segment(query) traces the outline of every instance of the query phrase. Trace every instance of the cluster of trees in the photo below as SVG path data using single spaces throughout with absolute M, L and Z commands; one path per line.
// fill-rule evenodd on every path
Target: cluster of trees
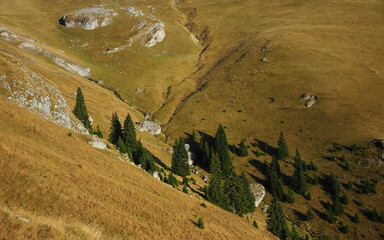
M 112 117 L 109 137 L 109 141 L 113 144 L 123 153 L 127 153 L 136 165 L 141 165 L 141 169 L 142 168 L 151 173 L 157 170 L 157 167 L 153 158 L 150 152 L 142 145 L 141 141 L 136 139 L 136 135 L 135 128 L 134 124 L 130 115 L 128 113 L 124 121 L 124 125 L 122 126 L 119 120 L 117 113 L 116 112 L 111 115 Z
M 340 184 L 333 172 L 327 177 L 327 181 L 328 191 L 330 194 L 333 202 L 333 206 L 329 203 L 328 202 L 327 217 L 327 221 L 330 223 L 335 223 L 336 221 L 335 216 L 339 216 L 343 214 L 344 212 L 344 208 L 342 202 L 343 201 L 346 205 L 349 201 L 346 195 L 345 194 L 345 198 L 343 195 L 343 200 L 341 200 L 340 193 L 341 193 L 341 189 Z
M 230 154 L 229 147 L 224 128 L 220 123 L 215 136 L 215 140 L 213 144 L 208 143 L 202 136 L 200 140 L 200 147 L 202 154 L 202 159 L 201 164 L 209 169 L 209 170 L 212 175 L 209 184 L 205 189 L 206 198 L 211 202 L 224 209 L 236 213 L 241 216 L 242 215 L 254 211 L 255 207 L 254 203 L 255 201 L 254 197 L 249 187 L 249 183 L 244 173 L 240 175 L 235 173 Z M 246 145 L 244 141 L 242 145 Z

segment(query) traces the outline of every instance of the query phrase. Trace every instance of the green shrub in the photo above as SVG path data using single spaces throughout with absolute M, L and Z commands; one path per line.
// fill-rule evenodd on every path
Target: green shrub
M 197 226 L 199 227 L 197 228 L 204 229 L 205 227 L 203 221 L 200 217 L 198 220 Z

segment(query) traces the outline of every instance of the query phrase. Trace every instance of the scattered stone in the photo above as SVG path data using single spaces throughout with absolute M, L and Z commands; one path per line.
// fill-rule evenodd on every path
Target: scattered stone
M 262 46 L 261 52 L 265 52 L 265 51 L 269 50 L 269 49 L 271 46 L 271 41 L 269 40 L 267 40 L 263 47 Z
M 253 183 L 255 184 L 250 184 L 250 189 L 253 194 L 255 198 L 255 206 L 258 207 L 258 206 L 263 199 L 265 195 L 265 190 L 264 186 L 258 183 Z
M 107 149 L 107 145 L 101 140 L 96 136 L 95 135 L 91 135 L 91 140 L 87 142 L 92 145 L 92 147 L 98 148 L 101 149 Z
M 147 120 L 144 120 L 140 122 L 140 126 L 137 129 L 140 131 L 144 131 L 152 135 L 156 135 L 161 133 L 161 126 L 155 122 Z
M 28 223 L 32 220 L 25 218 L 21 217 L 21 215 L 19 214 L 17 214 L 16 217 L 21 220 Z
M 198 175 L 199 172 L 197 170 L 193 169 L 192 172 L 193 174 Z
M 207 175 L 203 175 L 202 177 L 201 175 L 202 180 L 206 183 L 208 180 L 208 176 Z
M 371 142 L 376 145 L 376 147 L 383 149 L 384 149 L 384 139 L 375 139 Z
M 265 212 L 267 212 L 270 206 L 268 205 L 263 205 L 262 211 L 263 210 Z
M 261 58 L 261 61 L 264 62 L 268 62 L 267 58 Z
M 160 180 L 159 173 L 156 171 L 153 172 L 153 177 L 158 180 Z
M 317 96 L 309 94 L 310 93 L 306 93 L 301 96 L 301 100 L 307 108 L 310 108 L 317 100 Z
M 141 88 L 137 88 L 136 91 L 136 93 L 144 93 L 147 91 L 145 89 Z

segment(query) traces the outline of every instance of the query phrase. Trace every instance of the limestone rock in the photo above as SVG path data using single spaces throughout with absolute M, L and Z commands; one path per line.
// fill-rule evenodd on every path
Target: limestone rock
M 153 177 L 158 180 L 160 180 L 159 173 L 156 171 L 153 172 Z
M 307 108 L 310 108 L 315 102 L 316 104 L 317 98 L 317 96 L 309 94 L 310 93 L 306 93 L 301 96 L 301 100 Z
M 77 25 L 87 30 L 93 30 L 100 26 L 105 26 L 109 25 L 112 21 L 111 16 L 116 16 L 119 14 L 115 10 L 111 9 L 106 9 L 103 7 L 92 7 L 90 8 L 86 8 L 75 11 L 67 14 L 59 19 L 59 23 L 64 26 L 68 28 L 72 28 Z
M 150 134 L 155 135 L 160 134 L 161 132 L 161 126 L 157 123 L 152 121 L 146 120 L 144 120 L 140 122 L 140 126 L 138 128 L 139 131 L 144 131 Z
M 104 142 L 94 135 L 92 135 L 91 138 L 90 142 L 89 140 L 88 143 L 92 145 L 92 147 L 98 148 L 101 149 L 107 149 L 107 145 Z
M 256 183 L 252 184 L 250 184 L 250 189 L 253 194 L 255 198 L 255 206 L 257 207 L 263 199 L 265 195 L 265 189 L 263 185 Z

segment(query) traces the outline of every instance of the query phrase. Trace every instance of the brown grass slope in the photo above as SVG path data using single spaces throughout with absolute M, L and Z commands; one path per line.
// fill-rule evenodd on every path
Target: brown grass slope
M 200 63 L 204 65 L 207 74 L 199 79 L 206 86 L 186 100 L 175 113 L 166 130 L 171 137 L 192 131 L 192 128 L 214 134 L 218 124 L 222 123 L 228 127 L 229 138 L 238 141 L 242 138 L 256 138 L 269 142 L 275 142 L 281 129 L 293 147 L 298 146 L 305 152 L 322 151 L 323 147 L 334 140 L 348 144 L 365 141 L 384 136 L 383 120 L 384 116 L 383 105 L 379 98 L 384 91 L 384 62 L 380 59 L 384 58 L 384 26 L 383 2 L 374 0 L 361 2 L 345 0 L 331 1 L 292 1 L 288 2 L 274 1 L 213 1 L 187 0 L 177 6 L 189 16 L 195 32 L 199 35 L 206 25 L 210 31 L 204 46 L 209 46 L 202 55 Z M 319 101 L 311 108 L 307 110 L 300 101 L 300 96 L 307 92 L 319 96 Z M 272 44 L 266 52 L 260 51 L 268 40 Z M 264 57 L 268 59 L 267 63 L 260 61 Z M 270 103 L 272 98 L 276 99 L 274 103 Z
M 270 235 L 262 228 L 258 230 L 245 220 L 207 203 L 207 208 L 200 207 L 201 201 L 182 193 L 155 179 L 140 169 L 120 160 L 111 152 L 94 149 L 88 144 L 86 136 L 76 134 L 71 137 L 67 136 L 67 130 L 43 119 L 32 113 L 1 97 L 0 106 L 0 149 L 1 179 L 0 196 L 1 212 L 0 235 L 7 239 L 17 237 L 41 239 L 42 238 L 56 238 L 60 239 L 75 238 L 89 238 L 146 239 L 270 239 Z M 206 229 L 201 231 L 194 225 L 199 217 L 203 217 Z M 16 218 L 17 214 L 32 221 L 27 223 Z
M 87 136 L 78 134 L 48 121 L 8 100 L 0 90 L 0 183 L 0 239 L 7 239 L 274 239 L 265 229 L 264 217 L 259 218 L 260 229 L 256 229 L 247 221 L 207 203 L 207 209 L 199 205 L 204 201 L 186 195 L 157 180 L 139 168 L 120 160 L 113 151 L 96 149 L 89 146 Z M 72 109 L 75 99 L 73 94 L 78 86 L 82 87 L 89 112 L 97 125 L 99 124 L 107 137 L 112 112 L 117 111 L 122 119 L 129 112 L 135 121 L 143 119 L 143 115 L 119 100 L 109 91 L 89 81 L 50 65 L 36 56 L 31 55 L 4 41 L 0 41 L 0 72 L 22 79 L 24 78 L 6 64 L 11 58 L 21 62 L 26 67 L 44 77 L 45 81 L 54 83 Z M 170 147 L 156 138 L 145 133 L 139 133 L 142 143 L 161 161 L 169 165 L 171 155 L 165 150 Z M 200 231 L 195 224 L 200 216 L 207 227 Z M 72 132 L 72 137 L 67 135 Z

